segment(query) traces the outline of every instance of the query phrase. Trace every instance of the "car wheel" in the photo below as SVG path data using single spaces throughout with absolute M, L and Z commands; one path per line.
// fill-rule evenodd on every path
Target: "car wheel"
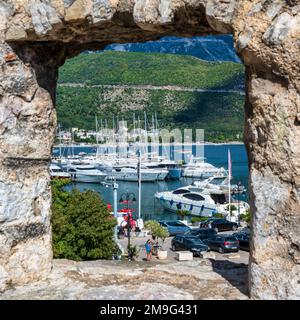
M 214 229 L 218 234 L 218 228 L 214 228 Z
M 232 231 L 236 231 L 237 230 L 237 226 L 233 225 L 232 230 Z
M 219 247 L 218 252 L 222 254 L 224 253 L 224 249 L 221 247 Z
M 172 245 L 172 251 L 176 251 L 176 249 L 175 245 Z

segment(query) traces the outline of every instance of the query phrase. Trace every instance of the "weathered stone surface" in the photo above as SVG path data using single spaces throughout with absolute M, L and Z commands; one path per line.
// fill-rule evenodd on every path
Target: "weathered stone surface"
M 231 20 L 232 22 L 235 6 L 237 2 L 236 0 L 225 0 L 221 1 L 217 0 L 208 0 L 206 6 L 206 16 L 207 18 L 209 23 L 213 29 L 221 33 L 231 33 L 232 31 L 232 25 Z
M 42 2 L 32 0 L 29 5 L 29 11 L 32 19 L 32 23 L 36 34 L 45 34 L 55 26 L 55 25 L 60 23 L 61 21 L 56 10 L 52 7 L 50 3 L 41 1 Z
M 86 0 L 75 0 L 66 10 L 66 14 L 64 18 L 66 22 L 78 21 L 83 20 L 85 19 L 88 13 L 88 4 Z
M 1 0 L 0 5 L 0 223 L 1 254 L 0 259 L 0 290 L 10 283 L 17 284 L 38 279 L 50 270 L 51 265 L 49 176 L 47 171 L 56 120 L 54 107 L 57 70 L 66 58 L 73 56 L 86 49 L 100 49 L 107 44 L 117 42 L 147 41 L 166 35 L 190 36 L 217 33 L 233 33 L 236 48 L 246 67 L 247 75 L 247 89 L 244 139 L 247 147 L 250 171 L 251 208 L 253 213 L 251 255 L 249 285 L 252 298 L 277 298 L 284 299 L 300 297 L 300 238 L 300 78 L 300 1 L 288 0 L 265 1 L 261 0 L 73 0 Z M 31 263 L 30 256 L 35 251 L 40 252 Z
M 295 17 L 291 15 L 286 12 L 284 12 L 274 21 L 263 36 L 263 39 L 270 44 L 277 45 L 281 44 L 288 36 L 289 32 L 295 32 L 297 27 L 298 31 L 300 31 L 300 18 L 299 16 L 295 16 Z
M 123 262 L 104 261 L 82 262 L 78 263 L 66 260 L 55 260 L 53 269 L 46 279 L 36 283 L 18 287 L 8 290 L 0 296 L 0 299 L 50 299 L 55 300 L 59 299 L 114 300 L 120 299 L 125 300 L 135 299 L 152 300 L 161 300 L 168 299 L 172 300 L 215 299 L 247 299 L 247 269 L 245 265 L 229 269 L 226 263 L 219 263 L 213 271 L 210 260 L 191 261 L 178 263 L 178 261 L 160 264 L 156 264 L 144 262 L 135 262 L 131 263 Z

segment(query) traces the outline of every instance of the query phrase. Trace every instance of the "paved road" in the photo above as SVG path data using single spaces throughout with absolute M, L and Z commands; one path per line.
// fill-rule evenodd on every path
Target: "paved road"
M 212 252 L 215 254 L 216 260 L 222 261 L 227 260 L 237 263 L 241 263 L 248 264 L 249 257 L 249 253 L 245 251 L 239 250 L 240 251 L 236 254 L 221 254 L 217 252 Z M 139 249 L 139 256 L 137 260 L 141 261 L 146 258 L 146 254 L 144 245 L 146 244 L 147 239 L 152 238 L 149 236 L 141 238 L 137 237 L 131 237 L 131 243 L 132 245 L 136 245 Z M 173 237 L 170 237 L 165 240 L 165 242 L 162 248 L 168 251 L 168 260 L 175 260 L 176 256 L 176 252 L 172 251 L 171 246 L 171 241 Z M 123 239 L 120 239 L 119 242 L 124 250 L 126 250 L 128 241 L 127 237 Z M 220 232 L 220 234 L 229 234 L 233 232 L 231 232 Z M 202 258 L 194 257 L 195 261 Z M 157 257 L 153 257 L 154 261 Z
M 87 85 L 80 83 L 65 83 L 61 84 L 58 84 L 58 86 L 63 87 L 89 87 L 96 88 L 117 89 L 127 89 L 148 90 L 166 90 L 175 91 L 194 92 L 198 92 L 203 93 L 201 92 L 222 93 L 237 93 L 241 95 L 245 95 L 245 92 L 241 90 L 237 90 L 215 89 L 208 89 L 196 88 L 192 88 L 177 86 L 167 85 L 169 86 L 165 86 L 143 85 L 112 85 L 108 84 L 98 85 Z

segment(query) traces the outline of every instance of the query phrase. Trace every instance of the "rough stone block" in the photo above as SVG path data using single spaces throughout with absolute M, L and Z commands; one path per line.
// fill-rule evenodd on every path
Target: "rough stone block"
M 193 260 L 193 253 L 189 251 L 180 251 L 175 254 L 177 254 L 176 258 L 178 259 L 176 260 L 183 261 L 189 261 Z

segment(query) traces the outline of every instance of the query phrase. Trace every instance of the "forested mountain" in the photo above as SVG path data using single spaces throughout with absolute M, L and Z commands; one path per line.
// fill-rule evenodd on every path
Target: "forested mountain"
M 143 119 L 145 109 L 150 120 L 152 116 L 156 111 L 160 127 L 175 128 L 194 128 L 205 129 L 205 138 L 209 141 L 221 141 L 241 139 L 243 127 L 243 107 L 244 97 L 241 93 L 244 89 L 244 68 L 240 63 L 224 62 L 226 63 L 204 61 L 190 56 L 167 54 L 158 54 L 105 51 L 97 54 L 83 54 L 70 60 L 60 69 L 59 84 L 57 96 L 57 106 L 59 123 L 65 128 L 74 127 L 93 129 L 95 125 L 94 120 L 96 115 L 101 119 L 107 119 L 111 126 L 113 117 L 128 120 L 129 126 L 132 122 L 134 112 L 136 118 Z

